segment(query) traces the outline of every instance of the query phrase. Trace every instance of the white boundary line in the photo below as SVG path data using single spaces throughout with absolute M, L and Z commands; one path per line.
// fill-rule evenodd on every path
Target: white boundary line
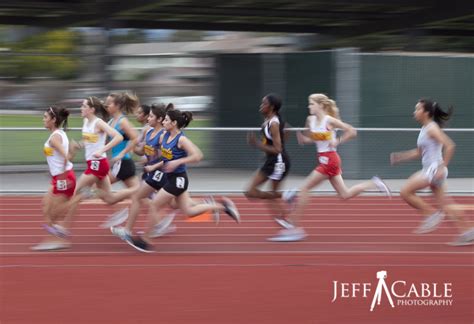
M 50 264 L 46 265 L 40 264 L 22 264 L 0 265 L 0 268 L 69 268 L 73 269 L 88 268 L 176 268 L 190 268 L 195 267 L 199 268 L 204 267 L 237 267 L 242 268 L 265 267 L 285 267 L 290 268 L 303 267 L 332 267 L 336 266 L 341 267 L 348 267 L 353 268 L 354 266 L 381 267 L 405 267 L 412 268 L 416 267 L 455 268 L 464 267 L 469 268 L 474 267 L 473 264 L 405 264 L 392 264 L 382 263 L 384 264 L 370 263 L 356 264 L 352 263 L 348 264 L 342 263 L 309 263 L 303 262 L 299 263 L 289 262 L 287 263 L 231 263 L 227 264 L 219 263 L 182 263 L 184 264 L 176 263 L 144 264 Z

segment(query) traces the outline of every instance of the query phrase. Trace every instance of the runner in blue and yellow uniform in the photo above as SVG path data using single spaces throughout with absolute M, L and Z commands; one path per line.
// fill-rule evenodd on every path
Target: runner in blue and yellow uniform
M 162 124 L 166 131 L 162 136 L 160 140 L 162 160 L 153 174 L 153 178 L 162 190 L 159 190 L 153 200 L 154 209 L 158 211 L 169 204 L 175 199 L 178 206 L 184 214 L 190 217 L 196 216 L 208 211 L 224 211 L 237 222 L 240 222 L 240 216 L 235 205 L 230 199 L 223 197 L 221 203 L 215 203 L 212 198 L 208 203 L 195 204 L 192 200 L 187 190 L 189 182 L 185 166 L 189 163 L 197 163 L 202 159 L 203 155 L 201 151 L 190 139 L 186 137 L 182 131 L 192 120 L 192 113 L 188 112 L 182 112 L 178 110 L 169 110 Z M 150 228 L 143 238 L 139 237 L 134 237 L 126 242 L 142 252 L 150 252 L 152 249 L 150 245 L 151 234 L 153 233 L 153 228 Z M 161 223 L 161 215 L 153 212 L 152 217 L 155 224 Z

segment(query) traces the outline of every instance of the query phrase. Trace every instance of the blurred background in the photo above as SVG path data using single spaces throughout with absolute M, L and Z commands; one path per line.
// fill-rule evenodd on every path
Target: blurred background
M 261 164 L 261 153 L 246 145 L 246 134 L 250 127 L 259 127 L 262 119 L 258 112 L 261 99 L 268 92 L 276 92 L 283 97 L 283 116 L 292 127 L 303 127 L 307 113 L 307 96 L 312 93 L 325 93 L 337 101 L 343 120 L 359 128 L 358 138 L 340 148 L 345 178 L 362 179 L 377 174 L 386 178 L 405 178 L 420 167 L 419 161 L 395 167 L 389 165 L 389 152 L 415 148 L 418 126 L 411 116 L 416 102 L 420 97 L 432 97 L 445 108 L 451 105 L 456 108 L 447 133 L 457 142 L 457 151 L 450 168 L 450 177 L 473 178 L 474 72 L 474 5 L 472 1 L 376 0 L 346 1 L 213 1 L 172 0 L 168 1 L 80 0 L 71 3 L 60 1 L 23 1 L 3 0 L 0 6 L 0 165 L 3 172 L 33 172 L 46 167 L 41 147 L 48 134 L 42 127 L 42 112 L 52 104 L 64 105 L 73 111 L 71 138 L 79 138 L 81 122 L 78 111 L 82 100 L 90 95 L 104 98 L 112 91 L 129 91 L 137 94 L 142 103 L 173 102 L 178 109 L 193 111 L 195 117 L 188 134 L 205 152 L 205 161 L 199 166 L 212 170 L 221 169 L 227 175 L 239 170 L 254 170 Z M 314 147 L 299 147 L 293 135 L 288 142 L 294 175 L 307 175 L 315 165 Z M 83 163 L 82 156 L 77 156 L 77 164 Z

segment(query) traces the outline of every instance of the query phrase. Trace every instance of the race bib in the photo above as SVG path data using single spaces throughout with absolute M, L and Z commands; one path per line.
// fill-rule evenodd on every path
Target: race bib
M 184 189 L 185 183 L 185 178 L 183 177 L 177 177 L 176 180 L 176 187 L 180 189 Z
M 152 179 L 157 182 L 160 182 L 163 176 L 163 172 L 162 172 L 158 170 L 156 171 L 155 172 Z
M 278 173 L 284 173 L 285 171 L 285 164 L 283 163 L 276 163 L 275 166 L 274 171 Z
M 63 191 L 67 190 L 67 180 L 57 180 L 56 185 L 56 189 L 59 191 Z
M 329 160 L 329 158 L 325 156 L 319 156 L 319 163 L 324 164 L 328 164 Z
M 91 161 L 91 170 L 98 171 L 100 167 L 100 161 Z

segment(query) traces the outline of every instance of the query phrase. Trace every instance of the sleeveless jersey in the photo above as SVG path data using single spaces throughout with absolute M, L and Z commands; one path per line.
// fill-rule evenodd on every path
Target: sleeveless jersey
M 105 146 L 106 138 L 106 133 L 96 133 L 95 129 L 96 125 L 100 118 L 95 118 L 94 120 L 90 121 L 85 117 L 83 124 L 82 132 L 82 136 L 84 144 L 85 152 L 85 158 L 87 161 L 92 160 L 96 160 L 108 157 L 105 152 L 104 152 L 99 159 L 93 156 L 94 153 L 100 150 Z
M 170 134 L 168 131 L 164 136 L 161 145 L 161 153 L 163 161 L 171 161 L 179 159 L 187 156 L 187 153 L 182 149 L 178 148 L 178 142 L 180 137 L 185 135 L 181 131 L 169 144 L 167 142 L 170 136 Z M 186 165 L 181 165 L 171 173 L 182 173 L 186 171 Z
M 58 151 L 51 147 L 49 143 L 53 135 L 57 134 L 61 136 L 62 142 L 62 146 L 67 156 L 69 149 L 69 143 L 68 138 L 64 131 L 57 129 L 50 135 L 44 145 L 44 152 L 49 167 L 50 175 L 55 176 L 61 174 L 73 168 L 73 164 L 69 161 L 67 163 L 64 167 L 64 158 Z

